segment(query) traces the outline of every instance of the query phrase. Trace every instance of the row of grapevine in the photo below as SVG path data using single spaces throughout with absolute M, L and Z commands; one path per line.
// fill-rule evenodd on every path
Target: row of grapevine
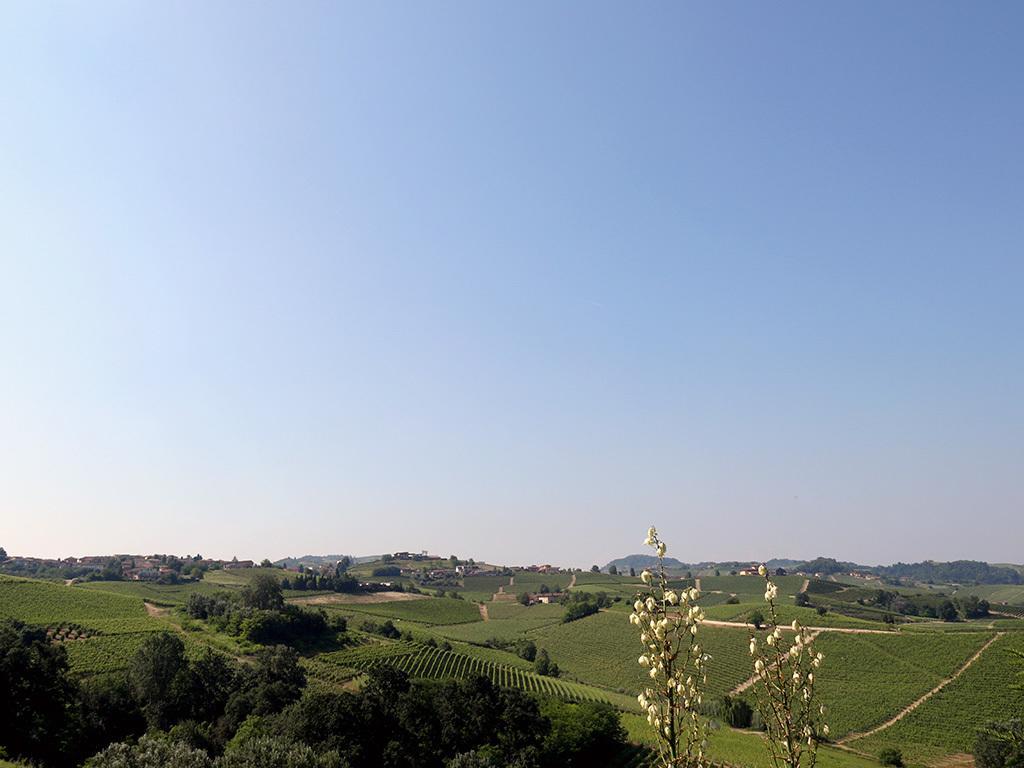
M 369 645 L 322 655 L 318 659 L 339 666 L 367 670 L 381 664 L 385 664 L 408 673 L 413 679 L 451 679 L 460 680 L 479 675 L 487 677 L 497 685 L 556 697 L 571 701 L 605 702 L 624 709 L 636 707 L 632 698 L 571 681 L 543 676 L 513 666 L 479 658 L 455 651 L 408 642 Z

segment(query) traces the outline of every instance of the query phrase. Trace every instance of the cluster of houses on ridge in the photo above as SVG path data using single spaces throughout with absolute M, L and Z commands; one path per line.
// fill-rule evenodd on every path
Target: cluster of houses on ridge
M 67 570 L 82 574 L 116 571 L 123 580 L 156 581 L 184 572 L 220 569 L 253 568 L 256 564 L 251 560 L 224 560 L 187 556 L 183 557 L 161 554 L 144 555 L 130 554 L 116 554 L 61 558 L 9 557 L 4 566 L 15 568 Z

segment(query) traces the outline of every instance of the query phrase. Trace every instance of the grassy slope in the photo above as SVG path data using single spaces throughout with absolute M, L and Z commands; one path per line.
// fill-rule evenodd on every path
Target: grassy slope
M 719 728 L 713 731 L 709 740 L 711 757 L 715 761 L 748 768 L 773 768 L 760 734 L 752 731 L 743 731 L 726 728 Z M 823 768 L 877 768 L 878 763 L 864 757 L 834 748 L 822 748 L 819 752 L 817 764 Z M 653 735 L 651 728 L 643 717 L 626 713 L 622 715 L 622 722 L 631 741 L 642 744 L 653 745 Z

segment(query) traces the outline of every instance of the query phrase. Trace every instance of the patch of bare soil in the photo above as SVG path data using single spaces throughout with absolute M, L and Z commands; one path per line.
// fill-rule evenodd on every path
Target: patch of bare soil
M 964 753 L 958 753 L 944 757 L 929 764 L 931 768 L 974 768 L 975 764 L 974 758 L 972 755 Z
M 416 594 L 401 592 L 384 591 L 371 593 L 353 594 L 338 593 L 327 595 L 319 595 L 312 597 L 304 597 L 290 598 L 288 602 L 307 605 L 356 604 L 366 604 L 423 599 L 428 599 L 427 595 Z

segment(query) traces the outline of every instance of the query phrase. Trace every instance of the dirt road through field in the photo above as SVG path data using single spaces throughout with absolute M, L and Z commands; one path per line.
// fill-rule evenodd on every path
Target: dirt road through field
M 815 633 L 822 632 L 832 632 L 852 634 L 894 634 L 896 630 L 888 630 L 842 627 L 830 627 L 808 626 L 803 628 Z M 746 623 L 730 621 L 710 620 L 706 619 L 703 624 L 710 626 L 750 629 L 751 625 Z M 781 625 L 784 631 L 787 629 L 787 625 Z
M 489 614 L 487 605 L 485 603 L 481 603 L 477 606 L 479 607 L 479 611 L 482 621 L 486 622 L 489 621 Z
M 758 675 L 756 673 L 731 691 L 732 695 L 737 695 L 743 692 L 755 684 L 758 679 Z M 769 667 L 769 670 L 776 668 L 776 663 L 773 662 Z M 812 638 L 817 637 L 818 632 L 811 632 Z
M 838 745 L 844 745 L 852 741 L 871 736 L 890 727 L 901 720 L 940 691 L 950 683 L 955 680 L 965 671 L 1004 633 L 999 632 L 989 640 L 951 676 L 943 680 L 931 690 L 913 702 L 892 718 L 884 723 L 866 732 L 850 734 L 837 742 Z

